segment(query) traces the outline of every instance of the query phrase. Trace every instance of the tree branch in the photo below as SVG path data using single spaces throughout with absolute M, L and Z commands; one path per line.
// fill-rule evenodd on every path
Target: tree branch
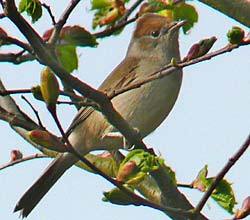
M 195 209 L 195 213 L 199 213 L 202 209 L 213 192 L 220 182 L 232 167 L 240 158 L 245 152 L 248 148 L 250 144 L 250 134 L 237 152 L 230 158 L 226 164 L 217 175 L 208 190 L 207 190 L 198 204 Z
M 18 65 L 16 64 L 20 64 L 28 61 L 32 61 L 36 59 L 33 55 L 29 54 L 25 54 L 23 55 L 19 53 L 0 53 L 0 62 L 8 62 Z
M 32 155 L 29 156 L 25 157 L 24 157 L 21 159 L 19 159 L 12 161 L 9 162 L 0 166 L 0 170 L 2 170 L 11 166 L 13 166 L 20 163 L 31 160 L 35 159 L 44 158 L 49 158 L 49 156 L 42 154 L 36 154 Z
M 250 1 L 248 0 L 203 0 L 198 0 L 201 2 L 213 8 L 234 19 L 248 27 L 250 27 Z
M 250 43 L 250 42 L 246 42 L 248 43 L 244 43 L 237 45 L 232 45 L 230 44 L 216 51 L 209 53 L 197 58 L 193 59 L 189 61 L 181 62 L 175 65 L 170 64 L 160 70 L 157 71 L 153 73 L 148 77 L 145 79 L 136 82 L 123 88 L 118 90 L 112 91 L 107 95 L 110 99 L 129 90 L 138 88 L 145 84 L 150 82 L 154 80 L 158 80 L 159 79 L 167 76 L 178 69 L 181 69 L 188 66 L 193 65 L 197 63 L 205 61 L 222 54 L 230 52 L 235 49 L 242 46 L 249 45 Z
M 129 8 L 118 22 L 119 23 L 124 23 L 133 12 L 144 0 L 136 0 L 138 1 L 134 1 L 136 2 Z
M 31 55 L 33 52 L 32 48 L 28 44 L 21 41 L 15 38 L 8 36 L 7 37 L 1 36 L 0 39 L 4 41 L 5 42 L 16 45 L 20 47 L 24 50 L 30 53 Z
M 98 32 L 91 34 L 97 38 L 101 38 L 106 37 L 112 35 L 115 31 L 119 30 L 129 24 L 134 22 L 135 20 L 136 22 L 137 16 L 134 17 L 130 19 L 119 23 L 104 30 L 99 32 Z
M 71 0 L 68 6 L 65 10 L 61 16 L 59 20 L 55 25 L 54 31 L 53 32 L 49 40 L 49 43 L 53 43 L 52 44 L 56 43 L 59 37 L 61 30 L 67 21 L 68 18 L 77 5 L 81 0 Z
M 56 24 L 55 17 L 52 12 L 50 6 L 45 3 L 40 4 L 46 9 L 51 19 L 52 23 L 52 25 L 55 25 Z

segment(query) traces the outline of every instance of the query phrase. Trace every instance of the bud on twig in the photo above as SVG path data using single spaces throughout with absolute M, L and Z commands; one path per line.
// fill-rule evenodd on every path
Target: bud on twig
M 250 196 L 246 197 L 248 198 L 244 198 L 246 199 L 243 201 L 241 209 L 237 210 L 237 211 L 234 218 L 235 220 L 237 219 L 241 219 L 245 218 L 250 215 Z
M 130 161 L 126 162 L 123 166 L 122 165 L 119 169 L 116 177 L 117 181 L 124 182 L 127 180 L 127 179 L 133 172 L 137 167 L 136 162 L 134 161 Z
M 47 105 L 48 109 L 55 109 L 56 103 L 59 96 L 60 91 L 59 90 L 59 84 L 56 77 L 52 71 L 51 72 L 50 68 L 46 67 L 41 73 L 41 77 L 40 82 L 42 96 Z
M 66 146 L 58 139 L 59 138 L 46 131 L 40 130 L 33 130 L 28 132 L 28 136 L 30 139 L 32 141 L 37 144 L 42 146 L 50 150 L 56 151 L 59 152 L 66 152 L 67 150 Z
M 243 30 L 239 27 L 235 26 L 230 30 L 229 30 L 227 34 L 228 40 L 231 44 L 239 44 L 241 43 L 243 39 L 245 34 L 244 31 L 245 30 Z
M 14 149 L 16 150 L 12 150 L 10 154 L 11 160 L 10 161 L 12 162 L 23 158 L 23 155 L 21 151 Z
M 197 43 L 193 45 L 192 46 L 189 50 L 188 54 L 187 55 L 183 60 L 184 62 L 195 58 L 200 57 L 206 54 L 207 54 L 214 44 L 217 39 L 217 38 L 213 36 L 213 37 L 201 40 Z
M 44 101 L 41 91 L 41 89 L 40 85 L 38 85 L 33 87 L 32 86 L 31 91 L 33 95 L 37 100 Z

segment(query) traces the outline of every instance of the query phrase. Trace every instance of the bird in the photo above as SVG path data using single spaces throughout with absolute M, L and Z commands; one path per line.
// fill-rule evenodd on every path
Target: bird
M 108 76 L 103 82 L 99 88 L 100 91 L 107 93 L 121 89 L 146 78 L 170 63 L 173 58 L 178 62 L 180 58 L 179 45 L 178 41 L 180 28 L 185 22 L 175 22 L 164 16 L 153 13 L 147 13 L 137 19 L 136 26 L 131 38 L 125 58 L 121 62 Z M 142 138 L 153 132 L 164 120 L 168 116 L 176 101 L 181 87 L 183 74 L 181 69 L 177 69 L 172 73 L 160 79 L 157 79 L 142 85 L 138 88 L 132 89 L 116 96 L 111 99 L 113 106 L 130 125 L 138 131 Z M 109 123 L 103 114 L 91 107 L 82 107 L 73 120 L 67 132 L 69 142 L 79 154 L 83 156 L 92 151 L 97 150 L 117 150 L 124 147 L 124 138 L 120 132 L 113 126 Z M 17 203 L 13 212 L 20 211 L 21 217 L 27 217 L 45 195 L 65 172 L 78 161 L 78 157 L 69 152 L 59 154 L 49 165 L 38 179 L 23 195 Z

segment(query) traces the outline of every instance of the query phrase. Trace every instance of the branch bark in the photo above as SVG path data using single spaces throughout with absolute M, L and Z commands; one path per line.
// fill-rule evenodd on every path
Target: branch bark
M 248 27 L 250 27 L 250 1 L 248 0 L 203 0 L 198 0 L 201 2 L 211 7 L 236 20 L 244 25 Z

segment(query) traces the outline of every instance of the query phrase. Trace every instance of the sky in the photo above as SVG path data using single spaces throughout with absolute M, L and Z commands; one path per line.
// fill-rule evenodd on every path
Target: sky
M 211 60 L 188 67 L 184 69 L 184 78 L 179 97 L 174 108 L 169 116 L 155 132 L 144 140 L 150 146 L 154 146 L 156 152 L 163 157 L 176 173 L 178 182 L 189 183 L 195 178 L 199 170 L 207 163 L 209 171 L 209 176 L 215 176 L 229 159 L 239 148 L 249 133 L 250 121 L 250 76 L 249 72 L 250 60 L 250 47 L 242 47 L 232 52 L 216 57 Z M 51 220 L 77 218 L 111 220 L 143 219 L 148 220 L 155 219 L 159 220 L 168 219 L 163 213 L 149 208 L 128 206 L 118 206 L 102 202 L 102 192 L 110 190 L 113 186 L 102 178 L 74 167 L 69 169 L 29 216 L 28 220 L 43 219 Z M 107 75 L 124 58 L 134 25 L 126 27 L 122 34 L 118 36 L 100 39 L 98 48 L 82 48 L 77 51 L 80 56 L 79 69 L 75 75 L 96 88 Z M 52 159 L 39 159 L 20 164 L 10 168 L 0 171 L 0 215 L 1 219 L 10 220 L 18 219 L 18 213 L 13 214 L 13 208 L 20 197 L 39 176 Z M 191 45 L 204 38 L 216 36 L 218 39 L 213 49 L 219 49 L 227 44 L 226 32 L 233 26 L 237 25 L 249 31 L 246 27 L 218 12 L 194 0 L 193 2 L 199 14 L 199 21 L 188 35 L 180 34 L 180 44 L 182 57 L 186 54 Z M 36 61 L 20 65 L 0 64 L 0 76 L 6 87 L 10 89 L 19 88 L 27 88 L 39 84 L 40 72 L 42 68 Z M 239 207 L 243 199 L 249 195 L 250 178 L 248 174 L 249 170 L 250 153 L 249 149 L 233 167 L 225 177 L 232 184 Z M 39 152 L 21 138 L 4 122 L 0 122 L 1 135 L 0 154 L 0 164 L 8 162 L 11 149 L 20 149 L 25 156 Z M 90 29 L 92 13 L 88 2 L 82 1 L 67 23 L 82 25 Z M 230 219 L 229 215 L 210 199 L 202 211 L 210 219 Z M 51 117 L 47 113 L 44 105 L 33 100 L 31 96 L 25 95 L 40 112 L 40 116 L 47 127 L 59 135 Z M 76 112 L 72 107 L 60 107 L 59 114 L 65 129 L 69 124 Z M 194 206 L 203 194 L 195 190 L 181 189 Z M 57 17 L 58 17 L 69 1 L 61 0 L 59 4 L 54 1 L 44 1 L 51 5 Z M 51 26 L 48 15 L 35 24 L 35 28 L 41 34 Z M 4 28 L 13 36 L 22 37 L 16 28 L 5 19 L 0 21 L 0 26 Z M 20 106 L 35 120 L 34 114 L 19 95 L 13 96 Z

